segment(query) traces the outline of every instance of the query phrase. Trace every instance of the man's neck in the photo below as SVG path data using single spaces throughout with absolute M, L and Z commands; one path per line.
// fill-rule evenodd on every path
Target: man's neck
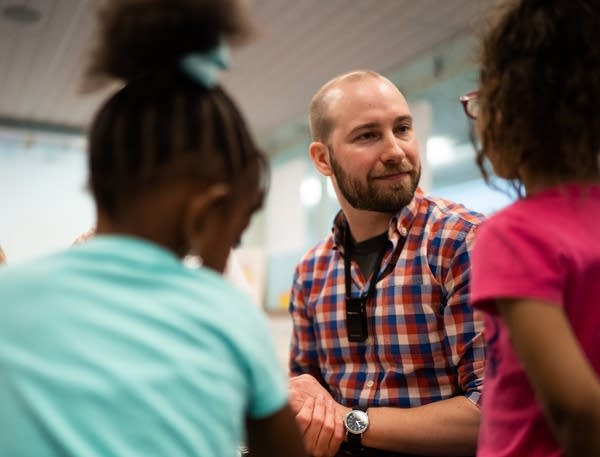
M 361 242 L 379 235 L 388 230 L 390 220 L 394 213 L 385 213 L 372 211 L 358 210 L 351 207 L 346 208 L 342 208 L 355 242 Z

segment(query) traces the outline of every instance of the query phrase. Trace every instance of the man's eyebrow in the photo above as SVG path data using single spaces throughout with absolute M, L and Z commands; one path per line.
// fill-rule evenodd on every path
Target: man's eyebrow
M 349 133 L 349 135 L 351 135 L 358 131 L 365 129 L 370 129 L 379 127 L 379 123 L 375 122 L 371 122 L 369 123 L 361 124 L 353 128 Z
M 398 116 L 395 120 L 395 122 L 402 122 L 407 121 L 410 123 L 412 123 L 413 119 L 411 115 L 400 115 L 402 116 Z
M 381 123 L 375 122 L 368 122 L 370 123 L 361 124 L 353 128 L 349 133 L 349 136 L 361 130 L 366 129 L 370 129 L 379 127 Z M 411 115 L 400 115 L 394 119 L 394 123 L 404 122 L 408 122 L 412 124 L 413 119 Z

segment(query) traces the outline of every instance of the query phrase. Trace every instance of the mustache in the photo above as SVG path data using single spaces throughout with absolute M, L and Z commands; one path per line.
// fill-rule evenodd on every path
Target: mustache
M 411 164 L 405 163 L 398 164 L 396 163 L 392 163 L 388 164 L 385 164 L 383 170 L 375 170 L 369 173 L 369 178 L 376 178 L 388 176 L 397 174 L 406 173 L 412 173 L 416 170 Z

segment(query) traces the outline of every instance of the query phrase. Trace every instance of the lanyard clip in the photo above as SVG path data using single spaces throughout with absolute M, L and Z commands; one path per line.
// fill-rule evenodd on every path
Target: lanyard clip
M 349 342 L 362 342 L 366 340 L 368 336 L 368 332 L 366 310 L 366 304 L 368 296 L 365 294 L 358 298 L 346 297 L 346 325 Z

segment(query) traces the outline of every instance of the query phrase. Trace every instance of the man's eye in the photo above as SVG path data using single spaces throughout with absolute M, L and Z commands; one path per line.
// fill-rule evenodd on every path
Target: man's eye
M 373 132 L 365 132 L 356 137 L 356 140 L 363 141 L 371 140 L 372 139 L 376 138 L 376 134 Z
M 396 132 L 399 134 L 403 134 L 409 132 L 411 128 L 410 127 L 409 125 L 401 125 L 396 128 Z

